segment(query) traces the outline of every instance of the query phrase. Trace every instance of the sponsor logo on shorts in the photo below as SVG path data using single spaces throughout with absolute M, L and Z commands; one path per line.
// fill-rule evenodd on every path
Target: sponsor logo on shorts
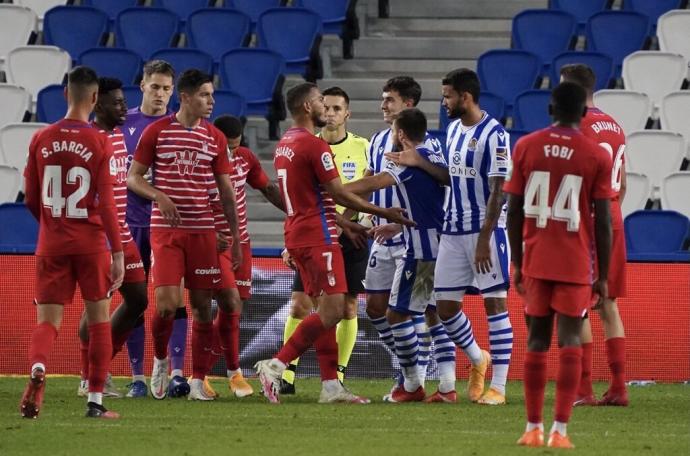
M 247 287 L 251 287 L 252 282 L 250 281 L 252 280 L 236 280 L 236 285 L 241 286 Z
M 405 272 L 405 276 L 408 281 L 412 275 L 412 271 L 408 271 L 410 270 L 406 271 Z
M 208 268 L 206 269 L 198 268 L 193 272 L 197 275 L 213 275 L 220 274 L 221 272 L 219 268 Z
M 143 261 L 140 260 L 139 262 L 135 263 L 128 263 L 125 268 L 128 270 L 131 270 L 143 268 Z
M 328 275 L 328 283 L 331 287 L 335 286 L 336 282 L 336 280 L 333 272 L 329 272 Z
M 222 280 L 220 279 L 213 279 L 212 282 L 214 284 L 218 283 Z

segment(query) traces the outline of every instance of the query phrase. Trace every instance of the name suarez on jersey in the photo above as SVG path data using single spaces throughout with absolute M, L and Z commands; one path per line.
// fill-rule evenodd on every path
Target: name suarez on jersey
M 41 150 L 42 158 L 46 158 L 53 154 L 61 152 L 69 152 L 77 154 L 87 162 L 94 155 L 88 148 L 79 142 L 75 141 L 54 141 L 52 144 L 52 149 L 44 147 Z
M 291 162 L 294 156 L 294 151 L 290 148 L 286 146 L 281 146 L 276 149 L 275 156 L 276 157 L 282 156 L 286 158 Z

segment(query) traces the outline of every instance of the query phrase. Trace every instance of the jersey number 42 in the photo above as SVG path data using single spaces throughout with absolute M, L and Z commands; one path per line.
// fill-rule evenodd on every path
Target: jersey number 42
M 42 202 L 43 206 L 51 209 L 51 213 L 54 218 L 58 218 L 62 216 L 63 210 L 66 206 L 66 216 L 69 218 L 88 218 L 88 212 L 86 208 L 80 208 L 76 205 L 87 195 L 90 188 L 91 178 L 89 170 L 82 167 L 72 167 L 66 172 L 66 184 L 78 184 L 78 188 L 72 193 L 65 198 L 63 194 L 62 167 L 58 165 L 49 165 L 44 168 L 44 172 L 42 190 Z

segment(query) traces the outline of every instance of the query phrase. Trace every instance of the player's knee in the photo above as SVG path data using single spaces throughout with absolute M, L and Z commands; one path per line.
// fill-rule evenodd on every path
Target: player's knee
M 601 319 L 606 323 L 611 322 L 618 319 L 619 314 L 617 305 L 615 300 L 605 299 L 598 311 Z
M 581 345 L 581 338 L 579 333 L 570 333 L 566 334 L 558 334 L 558 342 L 559 348 L 568 347 L 577 347 Z
M 436 307 L 438 315 L 441 320 L 448 320 L 455 316 L 462 308 L 462 302 L 443 300 L 438 300 Z
M 387 295 L 383 294 L 372 294 L 367 297 L 366 314 L 372 319 L 376 319 L 384 317 L 386 313 L 388 305 L 388 300 Z
M 192 313 L 194 321 L 197 321 L 201 323 L 209 323 L 213 321 L 213 317 L 212 312 L 210 306 L 206 307 L 201 306 L 199 307 L 192 307 Z
M 345 319 L 352 319 L 357 317 L 358 306 L 357 297 L 356 295 L 354 296 L 348 294 L 345 298 L 345 305 L 343 317 Z
M 392 308 L 389 308 L 386 313 L 386 317 L 389 324 L 392 325 L 396 324 L 401 323 L 409 319 L 409 315 L 403 314 L 399 312 Z
M 496 315 L 507 311 L 506 298 L 502 297 L 488 297 L 488 296 L 484 298 L 484 302 L 485 310 L 487 315 Z
M 306 318 L 311 312 L 314 306 L 313 302 L 309 296 L 304 293 L 300 292 L 293 292 L 292 297 L 292 302 L 291 307 L 290 314 L 293 318 L 302 319 Z

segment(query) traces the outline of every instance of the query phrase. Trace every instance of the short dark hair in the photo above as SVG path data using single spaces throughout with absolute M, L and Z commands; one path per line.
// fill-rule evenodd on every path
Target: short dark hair
M 177 89 L 178 93 L 194 93 L 205 83 L 213 83 L 213 77 L 210 75 L 198 69 L 188 69 L 181 73 L 177 82 Z
M 234 116 L 228 115 L 222 115 L 215 119 L 214 126 L 221 130 L 227 138 L 237 138 L 243 134 L 243 126 L 242 121 L 238 118 Z
M 334 87 L 330 87 L 324 90 L 322 93 L 323 96 L 338 96 L 343 98 L 348 106 L 349 106 L 350 102 L 350 99 L 347 93 L 342 88 L 335 86 Z
M 150 76 L 154 74 L 162 74 L 167 75 L 174 79 L 175 77 L 175 73 L 174 69 L 171 64 L 163 60 L 158 59 L 154 60 L 151 60 L 145 63 L 143 68 L 143 72 L 144 76 Z
M 416 108 L 407 108 L 398 113 L 394 121 L 397 128 L 403 131 L 410 140 L 417 142 L 423 142 L 425 139 L 427 131 L 427 121 L 426 117 L 422 111 Z
M 395 91 L 400 95 L 403 100 L 412 100 L 415 107 L 419 103 L 422 93 L 422 89 L 418 82 L 409 76 L 397 76 L 388 80 L 383 87 L 382 91 L 385 92 Z
M 98 77 L 96 73 L 92 68 L 85 66 L 76 66 L 68 73 L 68 91 L 74 101 L 79 102 L 83 101 L 89 93 L 87 90 L 94 86 L 98 86 Z
M 481 91 L 479 79 L 475 71 L 465 68 L 461 68 L 450 71 L 442 80 L 442 85 L 447 85 L 452 86 L 454 90 L 458 93 L 466 92 L 471 94 L 475 103 L 478 103 Z
M 572 82 L 562 82 L 553 89 L 551 96 L 551 113 L 556 121 L 569 122 L 576 122 L 582 117 L 586 104 L 587 94 L 584 88 L 579 84 Z
M 99 96 L 100 95 L 106 94 L 114 90 L 121 89 L 123 85 L 122 81 L 116 78 L 104 77 L 100 77 L 98 80 L 99 91 L 98 89 Z
M 564 65 L 560 70 L 560 74 L 564 81 L 576 83 L 585 89 L 589 93 L 593 93 L 596 82 L 596 76 L 592 68 L 585 64 L 576 63 Z
M 298 114 L 301 112 L 302 106 L 313 89 L 318 89 L 317 85 L 309 82 L 302 83 L 288 90 L 286 97 L 287 108 L 293 116 Z

